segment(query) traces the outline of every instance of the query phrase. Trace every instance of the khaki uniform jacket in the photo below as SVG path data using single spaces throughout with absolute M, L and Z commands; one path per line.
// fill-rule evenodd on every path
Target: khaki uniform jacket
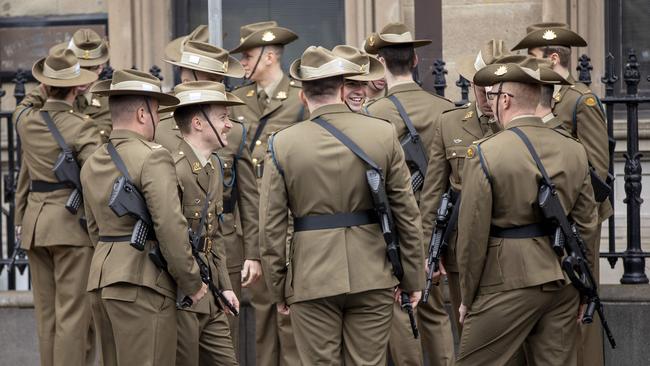
M 247 104 L 231 107 L 230 112 L 231 117 L 244 125 L 246 129 L 246 148 L 250 147 L 261 119 L 268 116 L 268 120 L 262 132 L 250 151 L 253 164 L 257 172 L 258 180 L 263 167 L 264 157 L 268 147 L 268 137 L 274 132 L 307 118 L 308 112 L 299 99 L 300 83 L 292 80 L 285 74 L 273 93 L 265 109 L 261 110 L 258 102 L 257 83 L 248 84 L 232 91 L 233 93 Z
M 498 122 L 490 122 L 488 116 L 484 115 L 480 116 L 474 103 L 468 105 L 443 112 L 436 124 L 434 139 L 429 151 L 429 161 L 420 203 L 422 214 L 425 243 L 430 240 L 442 194 L 443 194 L 451 187 L 457 192 L 461 191 L 462 176 L 463 168 L 468 147 L 475 141 L 492 134 L 494 130 L 500 129 Z M 447 271 L 458 272 L 458 268 L 456 264 L 456 232 L 449 237 L 448 247 L 445 257 L 445 267 Z
M 224 291 L 232 289 L 227 269 L 224 241 L 217 240 L 217 233 L 219 225 L 219 218 L 223 210 L 223 191 L 222 180 L 217 159 L 212 157 L 210 162 L 204 168 L 191 147 L 184 139 L 178 139 L 177 147 L 172 153 L 175 166 L 183 214 L 194 234 L 201 231 L 201 236 L 205 236 L 204 251 L 201 255 L 204 261 L 210 265 L 213 283 Z M 189 309 L 204 314 L 210 314 L 210 296 L 205 296 L 203 299 Z M 208 198 L 208 207 L 203 229 L 199 228 L 202 212 Z
M 165 296 L 176 299 L 176 284 L 183 294 L 195 294 L 201 286 L 198 267 L 192 255 L 187 232 L 188 224 L 183 214 L 178 196 L 178 189 L 173 160 L 169 152 L 160 145 L 146 140 L 143 136 L 128 130 L 121 129 L 111 131 L 110 139 L 126 166 L 135 186 L 142 194 L 154 224 L 153 228 L 160 248 L 168 264 L 168 272 L 159 270 L 148 257 L 148 251 L 156 245 L 154 240 L 147 241 L 144 251 L 139 251 L 126 242 L 104 242 L 99 240 L 99 236 L 117 236 L 130 235 L 137 220 L 129 216 L 117 217 L 108 205 L 114 182 L 121 176 L 104 145 L 92 155 L 82 169 L 81 180 L 84 190 L 85 205 L 89 232 L 95 247 L 88 282 L 88 291 L 99 289 L 119 282 L 148 287 Z M 124 296 L 135 296 L 129 288 Z
M 288 259 L 285 250 L 289 208 L 296 217 L 352 212 L 371 209 L 373 205 L 366 179 L 367 165 L 327 131 L 311 121 L 305 121 L 278 132 L 273 138 L 272 149 L 266 159 L 267 172 L 264 174 L 260 199 L 260 247 L 264 273 L 273 301 L 291 303 L 338 295 L 390 288 L 398 284 L 386 255 L 386 246 L 378 224 L 321 230 L 294 232 Z M 422 238 L 420 215 L 410 185 L 410 177 L 395 129 L 384 121 L 351 112 L 343 103 L 320 107 L 312 113 L 312 119 L 321 116 L 353 140 L 381 167 L 386 179 L 386 189 L 400 240 L 404 276 L 401 286 L 406 291 L 420 290 L 424 286 Z
M 586 85 L 576 81 L 570 75 L 567 79 L 575 84 L 570 86 L 563 86 L 554 97 L 553 112 L 563 123 L 562 127 L 571 133 L 573 127 L 572 122 L 574 112 L 577 108 L 577 137 L 584 146 L 586 150 L 589 161 L 592 165 L 601 179 L 605 180 L 608 174 L 609 162 L 609 148 L 606 118 L 597 102 L 597 98 Z M 614 213 L 609 198 L 599 204 L 599 221 L 604 221 Z
M 89 118 L 73 111 L 72 106 L 62 101 L 48 100 L 40 109 L 27 107 L 22 104 L 16 109 L 16 116 L 20 114 L 20 119 L 16 127 L 18 135 L 21 139 L 22 161 L 17 198 L 15 223 L 22 226 L 22 249 L 29 249 L 34 246 L 70 245 L 75 246 L 92 246 L 86 230 L 79 222 L 85 211 L 81 208 L 76 215 L 71 214 L 64 206 L 72 190 L 66 189 L 49 192 L 29 192 L 29 182 L 35 180 L 55 183 L 59 182 L 52 170 L 61 150 L 55 139 L 41 116 L 39 111 L 47 111 L 56 125 L 68 146 L 72 149 L 80 166 L 84 164 L 90 155 L 102 144 L 94 124 Z
M 550 282 L 563 283 L 564 277 L 559 260 L 552 249 L 549 236 L 519 239 L 490 237 L 490 225 L 506 228 L 543 222 L 542 214 L 536 206 L 541 174 L 527 148 L 515 133 L 508 130 L 518 126 L 530 139 L 556 188 L 561 202 L 567 214 L 574 220 L 586 243 L 593 243 L 593 238 L 596 234 L 597 214 L 584 147 L 565 132 L 547 128 L 538 117 L 529 116 L 518 118 L 510 122 L 506 129 L 471 146 L 466 159 L 463 174 L 463 187 L 458 229 L 457 254 L 458 267 L 463 269 L 460 273 L 462 302 L 470 308 L 476 296 L 545 284 Z M 587 248 L 588 258 L 595 259 L 596 249 L 592 245 Z
M 453 108 L 454 104 L 448 100 L 439 96 L 430 93 L 422 88 L 415 82 L 410 82 L 391 87 L 387 92 L 387 97 L 378 99 L 377 101 L 368 106 L 367 110 L 369 115 L 390 121 L 395 126 L 398 135 L 401 140 L 408 131 L 405 123 L 399 114 L 397 108 L 388 96 L 395 95 L 401 103 L 409 116 L 416 130 L 419 134 L 425 149 L 429 150 L 434 142 L 435 122 L 443 111 Z M 421 192 L 417 192 L 415 197 L 419 200 Z
M 231 202 L 233 186 L 237 186 L 237 200 L 231 212 L 224 212 L 222 216 L 222 222 L 219 228 L 219 239 L 225 242 L 229 273 L 241 272 L 244 260 L 260 260 L 259 249 L 259 194 L 254 170 L 249 151 L 245 144 L 246 129 L 241 123 L 233 121 L 233 125 L 228 134 L 228 146 L 218 150 L 217 152 L 223 173 L 224 180 L 223 191 L 224 202 Z M 237 240 L 239 236 L 243 240 Z
M 97 126 L 99 133 L 101 136 L 104 143 L 108 142 L 110 134 L 112 130 L 111 115 L 107 96 L 92 95 L 89 103 L 86 95 L 79 95 L 75 101 L 73 106 L 75 110 L 87 115 L 91 117 Z
M 236 183 L 238 190 L 238 199 L 233 211 L 222 213 L 222 223 L 218 227 L 219 240 L 225 241 L 229 272 L 233 273 L 242 269 L 244 260 L 259 260 L 258 218 L 259 214 L 259 197 L 257 181 L 249 151 L 246 145 L 246 129 L 242 123 L 232 120 L 233 126 L 228 134 L 228 145 L 217 152 L 223 173 L 223 200 L 225 208 L 230 200 L 232 191 L 232 185 Z M 181 134 L 172 113 L 165 113 L 160 115 L 161 121 L 157 127 L 155 141 L 171 151 L 175 149 Z M 233 169 L 234 160 L 237 160 L 237 168 Z M 237 240 L 237 236 L 242 237 L 244 242 Z M 233 174 L 237 175 L 233 182 Z

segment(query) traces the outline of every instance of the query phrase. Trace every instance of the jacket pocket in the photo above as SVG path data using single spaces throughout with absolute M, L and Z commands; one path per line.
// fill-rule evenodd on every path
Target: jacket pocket
M 467 147 L 461 146 L 453 146 L 446 149 L 446 158 L 450 165 L 452 178 L 454 182 L 460 184 L 462 172 L 467 151 Z
M 481 279 L 480 286 L 493 286 L 502 284 L 504 283 L 500 258 L 502 249 L 503 239 L 501 238 L 490 238 L 487 250 L 485 265 Z

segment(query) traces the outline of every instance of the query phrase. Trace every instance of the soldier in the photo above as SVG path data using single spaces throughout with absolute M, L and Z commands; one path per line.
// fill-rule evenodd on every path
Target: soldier
M 415 40 L 406 26 L 400 23 L 390 23 L 383 28 L 381 32 L 372 34 L 366 40 L 365 49 L 368 53 L 377 54 L 379 59 L 386 67 L 387 97 L 379 99 L 368 106 L 368 114 L 390 121 L 394 126 L 401 141 L 410 133 L 407 123 L 411 124 L 418 135 L 426 155 L 433 144 L 436 120 L 442 112 L 453 107 L 453 103 L 443 98 L 423 90 L 412 78 L 412 70 L 416 67 L 418 59 L 414 48 L 430 44 L 432 40 Z M 450 365 L 453 361 L 453 337 L 448 314 L 445 310 L 440 289 L 436 287 L 431 290 L 429 301 L 418 308 L 417 314 L 423 336 L 420 341 L 413 338 L 406 315 L 396 303 L 389 347 L 396 365 L 423 364 L 423 350 L 427 350 L 429 354 L 428 358 L 433 365 Z M 421 192 L 415 192 L 417 199 Z M 426 167 L 426 160 L 422 163 Z
M 367 170 L 381 172 L 387 196 L 399 235 L 404 275 L 397 294 L 402 290 L 412 293 L 409 300 L 416 307 L 423 283 L 420 218 L 416 203 L 409 186 L 408 171 L 394 128 L 388 123 L 349 111 L 341 102 L 341 90 L 344 76 L 362 75 L 366 71 L 357 64 L 336 56 L 326 48 L 311 46 L 291 65 L 291 75 L 302 82 L 301 98 L 308 106 L 312 119 L 282 130 L 272 137 L 265 163 L 267 169 L 262 182 L 260 217 L 260 246 L 266 280 L 279 312 L 291 315 L 301 361 L 306 365 L 325 364 L 384 365 L 392 313 L 393 289 L 399 282 L 393 275 L 377 218 L 372 212 L 373 199 L 366 179 Z M 335 136 L 327 126 L 349 137 L 367 157 L 362 159 Z M 288 257 L 285 248 L 289 207 L 294 216 L 295 231 Z
M 159 79 L 149 74 L 133 70 L 119 70 L 114 73 L 112 79 L 97 83 L 90 91 L 109 97 L 109 101 L 113 126 L 109 143 L 102 146 L 88 160 L 81 172 L 81 182 L 84 187 L 86 212 L 89 232 L 95 247 L 87 287 L 91 294 L 92 312 L 101 343 L 103 365 L 144 364 L 175 365 L 177 334 L 175 301 L 178 293 L 189 295 L 193 304 L 197 302 L 207 293 L 207 287 L 201 280 L 197 263 L 192 255 L 187 233 L 188 225 L 181 209 L 173 160 L 169 152 L 161 146 L 152 142 L 158 122 L 157 111 L 159 103 L 165 105 L 177 104 L 179 100 L 175 97 L 162 93 Z M 156 236 L 146 235 L 147 241 L 130 244 L 137 219 L 130 214 L 119 216 L 109 205 L 119 207 L 120 202 L 112 190 L 119 177 L 128 179 L 130 198 L 139 192 L 145 202 L 132 201 L 133 205 L 143 205 L 130 210 L 148 211 L 153 227 L 148 231 Z M 154 254 L 158 248 L 166 261 L 166 268 L 161 268 L 160 257 L 156 265 L 148 253 Z
M 594 169 L 593 174 L 611 186 L 613 180 L 608 176 L 609 160 L 609 144 L 606 121 L 602 106 L 596 95 L 585 85 L 575 80 L 571 75 L 569 69 L 571 58 L 571 47 L 586 47 L 587 43 L 581 36 L 570 30 L 567 24 L 561 23 L 542 23 L 533 25 L 527 28 L 527 34 L 512 50 L 527 49 L 529 55 L 550 60 L 552 64 L 552 69 L 574 85 L 555 86 L 554 100 L 552 107 L 553 112 L 563 123 L 563 127 L 579 140 L 585 147 L 590 165 Z M 602 332 L 596 327 L 580 326 L 581 341 L 579 356 L 580 365 L 598 366 L 604 364 Z M 607 194 L 601 194 L 594 188 L 599 202 L 598 213 L 600 225 L 613 214 L 613 210 Z M 594 276 L 598 282 L 599 276 L 599 260 L 594 263 Z M 595 239 L 600 247 L 600 234 Z
M 92 342 L 92 333 L 87 333 L 90 326 L 90 306 L 85 292 L 87 276 L 93 249 L 85 227 L 80 220 L 84 215 L 83 209 L 68 209 L 64 208 L 75 187 L 72 182 L 59 180 L 53 170 L 62 152 L 67 149 L 76 160 L 75 164 L 81 165 L 101 143 L 96 127 L 88 117 L 73 111 L 72 105 L 78 94 L 78 87 L 97 80 L 97 75 L 81 68 L 73 52 L 69 50 L 59 50 L 36 62 L 32 69 L 32 75 L 42 84 L 40 97 L 49 96 L 38 107 L 25 102 L 18 106 L 14 115 L 18 135 L 22 141 L 22 161 L 16 200 L 16 240 L 22 240 L 21 247 L 27 251 L 31 271 L 41 365 L 84 365 L 86 356 L 86 346 Z M 73 174 L 78 178 L 78 171 Z
M 431 146 L 421 205 L 425 243 L 430 240 L 442 195 L 450 189 L 455 208 L 449 214 L 449 221 L 458 214 L 453 213 L 460 205 L 460 198 L 463 166 L 467 149 L 474 141 L 499 131 L 500 127 L 494 118 L 485 94 L 485 87 L 471 84 L 475 97 L 475 102 L 443 112 L 436 123 L 434 141 Z M 446 230 L 451 230 L 448 236 L 448 247 L 445 254 L 441 259 L 441 272 L 447 275 L 453 319 L 459 334 L 461 329 L 459 321 L 460 294 L 459 269 L 456 263 L 456 235 L 453 223 Z M 483 45 L 477 55 L 464 58 L 460 63 L 459 72 L 466 80 L 472 80 L 475 73 L 483 67 L 492 63 L 498 58 L 508 53 L 503 41 L 493 39 Z
M 194 235 L 199 239 L 192 242 L 202 261 L 208 264 L 213 284 L 223 291 L 225 298 L 239 310 L 239 300 L 232 290 L 227 268 L 225 243 L 216 239 L 220 216 L 223 209 L 223 184 L 217 159 L 212 152 L 228 145 L 227 134 L 231 126 L 225 106 L 243 104 L 241 100 L 226 92 L 223 84 L 206 81 L 194 81 L 180 84 L 174 88 L 174 94 L 181 102 L 164 110 L 174 110 L 174 118 L 182 134 L 182 138 L 177 140 L 177 147 L 172 150 L 180 192 L 180 199 L 185 217 Z M 238 365 L 230 336 L 228 321 L 216 295 L 212 292 L 190 308 L 180 308 L 178 315 L 178 346 L 176 354 L 176 365 Z
M 364 74 L 356 76 L 349 76 L 345 78 L 342 94 L 344 103 L 349 107 L 351 111 L 360 113 L 367 98 L 366 89 L 367 91 L 367 84 L 384 77 L 385 69 L 382 63 L 373 56 L 369 55 L 363 51 L 348 45 L 340 45 L 333 48 L 332 52 L 337 56 L 358 64 L 366 70 Z
M 259 261 L 258 230 L 258 206 L 259 196 L 249 151 L 245 148 L 245 127 L 239 121 L 231 121 L 231 126 L 228 136 L 228 145 L 218 150 L 219 162 L 224 173 L 223 180 L 223 209 L 221 225 L 218 225 L 219 240 L 224 242 L 231 285 L 237 297 L 241 298 L 242 286 L 247 287 L 261 278 L 261 265 Z M 242 78 L 245 72 L 238 60 L 229 55 L 228 51 L 204 42 L 190 40 L 183 43 L 183 50 L 165 61 L 179 67 L 182 82 L 205 80 L 222 81 L 224 77 Z M 178 145 L 180 132 L 172 113 L 161 113 L 161 122 L 156 131 L 156 141 L 171 151 Z M 235 354 L 239 356 L 239 318 L 228 317 Z M 198 28 L 189 37 L 202 38 L 202 28 Z M 168 46 L 167 49 L 175 50 L 175 47 Z
M 267 149 L 267 141 L 271 133 L 302 120 L 306 114 L 304 108 L 298 96 L 300 85 L 285 75 L 281 68 L 281 59 L 285 45 L 297 39 L 297 35 L 289 29 L 279 27 L 274 20 L 246 25 L 240 28 L 240 44 L 230 53 L 242 53 L 241 62 L 246 72 L 246 78 L 252 82 L 232 91 L 234 94 L 244 101 L 246 105 L 231 107 L 231 117 L 242 123 L 246 129 L 246 146 L 249 150 L 259 187 L 264 170 L 264 156 Z M 262 280 L 251 287 L 252 298 L 251 302 L 255 310 L 256 328 L 256 356 L 257 364 L 272 365 L 298 365 L 299 363 L 289 317 L 276 312 L 275 305 L 270 298 L 270 291 Z
M 462 197 L 458 229 L 457 259 L 460 269 L 461 297 L 460 322 L 464 323 L 457 365 L 504 365 L 525 342 L 528 364 L 575 365 L 578 310 L 580 299 L 576 288 L 566 281 L 557 256 L 551 245 L 552 230 L 544 222 L 538 204 L 539 181 L 547 175 L 554 185 L 560 203 L 585 238 L 592 239 L 597 224 L 596 209 L 584 148 L 566 132 L 547 128 L 539 117 L 534 116 L 540 95 L 540 84 L 549 83 L 539 79 L 540 72 L 530 68 L 529 63 L 491 64 L 477 72 L 473 80 L 476 85 L 490 87 L 487 96 L 495 116 L 506 130 L 476 142 L 467 152 L 463 175 Z M 536 148 L 544 174 L 531 153 Z M 530 151 L 525 138 L 530 140 Z
M 186 43 L 190 41 L 195 41 L 205 43 L 209 43 L 209 30 L 208 26 L 203 24 L 196 27 L 190 34 L 176 38 L 170 42 L 165 46 L 164 54 L 166 59 L 176 62 L 181 61 L 182 51 Z

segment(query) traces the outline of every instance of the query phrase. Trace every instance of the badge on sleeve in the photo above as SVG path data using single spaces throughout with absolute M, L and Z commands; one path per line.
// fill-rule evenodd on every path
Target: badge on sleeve
M 594 107 L 597 103 L 594 97 L 589 97 L 585 99 L 585 104 L 590 107 Z
M 469 148 L 468 149 L 466 154 L 466 158 L 470 159 L 474 157 L 475 156 L 474 151 L 471 147 Z

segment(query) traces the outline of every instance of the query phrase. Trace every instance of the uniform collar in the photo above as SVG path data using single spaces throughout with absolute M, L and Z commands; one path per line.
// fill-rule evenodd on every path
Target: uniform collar
M 141 140 L 147 142 L 151 142 L 148 140 L 142 135 L 134 131 L 126 129 L 113 129 L 109 137 L 109 140 L 120 139 L 127 139 L 131 138 Z
M 417 91 L 422 90 L 422 89 L 418 84 L 413 81 L 408 81 L 410 82 L 406 82 L 395 85 L 388 89 L 387 95 L 391 95 L 396 93 L 410 91 Z
M 199 150 L 189 141 L 187 139 L 183 138 L 184 142 L 190 147 L 192 152 L 201 165 L 201 167 L 205 167 L 207 164 L 211 164 L 211 160 L 209 160 L 203 156 Z
M 541 126 L 545 126 L 541 118 L 533 115 L 523 115 L 514 118 L 507 126 L 506 129 L 511 129 L 515 127 L 530 126 L 534 126 L 538 127 Z
M 316 118 L 326 114 L 352 112 L 345 104 L 341 103 L 332 104 L 326 105 L 319 107 L 310 114 L 310 119 L 312 120 Z
M 46 111 L 73 111 L 73 109 L 72 105 L 63 100 L 53 99 L 52 100 L 51 98 L 46 100 L 46 101 L 41 109 L 41 110 Z
M 572 86 L 570 85 L 554 85 L 554 92 L 553 97 L 555 101 L 555 102 L 559 102 L 568 89 Z M 570 73 L 566 75 L 560 75 L 563 76 L 568 81 L 572 84 L 576 84 L 576 81 L 572 76 Z
M 542 117 L 542 121 L 545 123 L 547 123 L 554 118 L 555 118 L 555 116 L 552 112 Z
M 267 96 L 270 98 L 274 95 L 273 93 L 277 91 L 279 92 L 282 90 L 278 88 L 282 82 L 283 83 L 287 78 L 285 85 L 288 87 L 288 78 L 283 72 L 280 77 L 276 80 L 275 80 L 270 84 L 267 87 L 263 88 L 258 84 L 256 86 L 256 90 L 258 94 L 260 93 L 262 89 L 266 92 Z

